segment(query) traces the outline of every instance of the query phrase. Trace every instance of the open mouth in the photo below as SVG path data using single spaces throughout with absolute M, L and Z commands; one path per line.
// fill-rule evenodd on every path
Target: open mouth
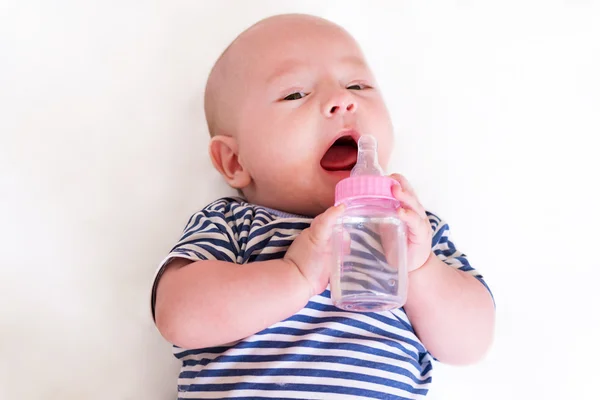
M 333 144 L 326 152 L 322 158 L 320 163 L 322 168 L 328 171 L 351 171 L 357 160 L 358 147 L 356 142 L 353 137 L 347 135 L 336 140 Z

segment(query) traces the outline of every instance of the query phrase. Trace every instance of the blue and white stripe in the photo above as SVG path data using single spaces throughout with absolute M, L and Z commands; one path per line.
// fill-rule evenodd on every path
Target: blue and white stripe
M 303 309 L 294 315 L 243 340 L 223 346 L 205 349 L 184 349 L 174 346 L 174 354 L 183 362 L 177 385 L 180 399 L 338 399 L 419 399 L 425 396 L 430 385 L 433 359 L 416 335 L 403 309 L 372 313 L 354 313 L 341 310 L 332 305 L 329 289 L 313 297 Z M 224 198 L 213 203 L 191 217 L 181 238 L 157 271 L 155 286 L 164 267 L 172 258 L 181 257 L 196 261 L 214 259 L 244 264 L 259 261 L 281 258 L 297 235 L 310 224 L 311 220 L 303 216 L 284 215 L 274 210 L 249 204 L 239 198 Z M 449 265 L 472 274 L 484 283 L 482 277 L 469 264 L 465 255 L 456 249 L 450 239 L 448 226 L 435 215 L 428 213 L 433 232 L 432 249 L 437 256 Z

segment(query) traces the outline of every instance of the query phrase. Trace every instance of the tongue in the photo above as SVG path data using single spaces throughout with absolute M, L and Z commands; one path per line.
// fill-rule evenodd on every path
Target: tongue
M 357 159 L 357 150 L 354 146 L 340 145 L 334 145 L 326 152 L 321 161 L 321 166 L 326 170 L 332 171 L 347 170 L 351 170 L 355 164 Z

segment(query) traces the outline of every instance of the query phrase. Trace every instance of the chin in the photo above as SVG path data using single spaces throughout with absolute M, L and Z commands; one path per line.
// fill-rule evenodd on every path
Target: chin
M 342 180 L 350 177 L 351 171 L 347 170 L 327 171 L 329 170 L 322 170 L 323 181 L 326 187 L 326 198 L 330 199 L 331 204 L 332 206 L 334 202 L 335 190 L 336 185 Z
M 324 169 L 321 169 L 304 183 L 303 188 L 303 204 L 296 204 L 300 199 L 296 197 L 293 200 L 301 211 L 296 213 L 302 214 L 308 216 L 314 217 L 325 211 L 330 207 L 334 206 L 335 198 L 335 188 L 338 182 L 350 176 L 350 170 L 329 171 Z

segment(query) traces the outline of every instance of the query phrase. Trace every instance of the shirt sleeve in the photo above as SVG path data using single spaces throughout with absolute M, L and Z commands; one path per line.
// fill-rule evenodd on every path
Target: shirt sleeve
M 183 258 L 191 261 L 208 260 L 215 260 L 236 263 L 238 258 L 239 250 L 236 239 L 237 235 L 235 223 L 225 201 L 213 203 L 201 211 L 194 214 L 188 221 L 179 240 L 160 264 L 155 273 L 151 295 L 151 308 L 153 319 L 155 315 L 156 288 L 161 277 L 169 263 L 176 258 Z
M 493 297 L 492 292 L 479 271 L 472 267 L 466 255 L 457 249 L 451 238 L 450 229 L 447 223 L 434 214 L 427 212 L 433 232 L 432 245 L 432 251 L 437 257 L 448 265 L 472 275 L 484 285 Z

